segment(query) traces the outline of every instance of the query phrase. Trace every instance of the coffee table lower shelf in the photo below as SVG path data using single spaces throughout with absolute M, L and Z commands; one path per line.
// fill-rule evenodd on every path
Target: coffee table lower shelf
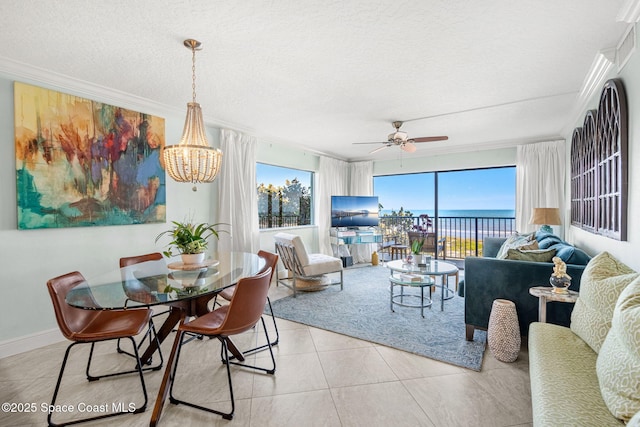
M 424 308 L 431 308 L 432 304 L 432 288 L 435 284 L 435 282 L 431 277 L 427 276 L 420 281 L 409 281 L 403 280 L 399 277 L 393 275 L 389 277 L 390 283 L 390 308 L 392 312 L 395 312 L 394 305 L 416 308 L 420 308 L 422 317 L 424 318 Z M 404 294 L 405 287 L 412 288 L 420 288 L 420 295 L 412 293 Z M 394 289 L 397 285 L 401 288 L 399 293 L 394 293 Z M 425 286 L 427 288 L 429 293 L 428 297 L 424 295 Z M 403 301 L 406 299 L 417 302 L 413 303 Z

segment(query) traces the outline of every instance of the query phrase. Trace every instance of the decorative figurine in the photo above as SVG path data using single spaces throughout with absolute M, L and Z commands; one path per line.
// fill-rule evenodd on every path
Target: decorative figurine
M 550 283 L 553 287 L 553 292 L 558 293 L 567 293 L 567 290 L 571 283 L 571 277 L 567 274 L 566 269 L 567 269 L 566 264 L 561 258 L 557 257 L 553 257 L 552 260 L 554 264 L 553 272 L 550 278 Z

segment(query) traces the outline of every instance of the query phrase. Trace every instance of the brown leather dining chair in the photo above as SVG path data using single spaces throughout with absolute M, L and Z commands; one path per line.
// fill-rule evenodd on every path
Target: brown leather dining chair
M 277 254 L 268 251 L 260 250 L 257 255 L 265 260 L 265 265 L 260 272 L 261 273 L 267 270 L 265 269 L 271 268 L 270 284 L 276 269 L 279 258 Z M 218 296 L 228 301 L 232 300 L 236 287 L 235 285 L 230 287 L 226 288 L 216 295 L 216 299 Z M 273 322 L 276 335 L 275 340 L 270 344 L 273 346 L 277 345 L 279 341 L 279 334 L 270 299 L 267 295 L 267 301 Z M 244 355 L 267 348 L 267 344 L 264 344 L 243 352 Z
M 243 278 L 238 281 L 233 297 L 229 303 L 191 321 L 180 325 L 169 360 L 151 421 L 151 425 L 155 425 L 158 420 L 166 394 L 166 387 L 169 387 L 170 402 L 176 404 L 180 403 L 198 409 L 221 415 L 224 419 L 231 420 L 234 414 L 235 406 L 230 365 L 232 364 L 263 371 L 269 374 L 275 374 L 276 364 L 265 323 L 262 317 L 266 302 L 272 272 L 270 267 L 253 277 Z M 179 361 L 186 333 L 197 334 L 221 340 L 223 362 L 226 366 L 231 405 L 231 410 L 226 412 L 179 399 L 173 393 L 173 381 L 177 377 Z M 258 321 L 262 323 L 271 357 L 272 367 L 265 368 L 232 361 L 229 356 L 227 341 L 229 337 L 248 331 L 256 325 Z
M 162 254 L 157 252 L 146 254 L 120 258 L 119 265 L 121 269 L 130 266 L 146 262 L 162 261 L 164 259 Z M 125 294 L 132 299 L 138 301 L 153 301 L 157 298 L 154 297 L 146 286 L 138 286 L 134 289 L 125 286 Z M 142 370 L 158 370 L 162 368 L 163 364 L 163 357 L 160 346 L 158 349 L 159 363 L 155 366 L 148 366 Z M 150 327 L 138 345 L 139 350 L 147 339 L 151 340 L 155 335 L 155 330 Z M 117 342 L 117 352 L 135 357 L 133 353 L 126 351 L 120 347 L 120 338 Z M 152 311 L 152 317 L 156 317 L 167 313 L 169 309 L 158 313 Z M 152 365 L 152 359 L 149 359 L 148 364 Z
M 60 424 L 53 423 L 52 418 L 53 412 L 48 412 L 48 426 L 67 425 L 125 414 L 144 412 L 148 401 L 146 388 L 137 347 L 133 337 L 141 333 L 148 327 L 152 327 L 151 310 L 145 308 L 121 310 L 92 310 L 75 308 L 66 303 L 65 299 L 69 290 L 85 282 L 84 277 L 78 272 L 73 272 L 48 280 L 47 286 L 52 301 L 57 323 L 64 337 L 72 342 L 66 350 L 53 395 L 50 408 L 54 408 L 71 348 L 78 344 L 91 344 L 86 370 L 86 376 L 89 381 L 94 381 L 102 378 L 138 372 L 144 396 L 144 403 L 131 412 L 126 411 L 109 413 L 82 419 L 76 419 Z M 125 338 L 131 341 L 137 363 L 135 369 L 126 371 L 97 376 L 90 374 L 90 369 L 95 343 L 114 339 Z

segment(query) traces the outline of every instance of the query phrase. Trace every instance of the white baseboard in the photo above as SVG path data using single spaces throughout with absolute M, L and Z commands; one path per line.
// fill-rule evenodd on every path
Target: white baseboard
M 65 339 L 58 328 L 48 330 L 0 342 L 0 359 L 11 356 L 59 342 L 66 340 Z

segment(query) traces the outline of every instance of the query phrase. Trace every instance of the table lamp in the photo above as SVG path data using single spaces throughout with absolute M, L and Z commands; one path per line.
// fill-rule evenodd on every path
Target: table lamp
M 540 230 L 544 232 L 553 233 L 553 231 L 550 225 L 561 225 L 560 208 L 533 208 L 532 217 L 531 215 L 530 224 L 541 225 Z

